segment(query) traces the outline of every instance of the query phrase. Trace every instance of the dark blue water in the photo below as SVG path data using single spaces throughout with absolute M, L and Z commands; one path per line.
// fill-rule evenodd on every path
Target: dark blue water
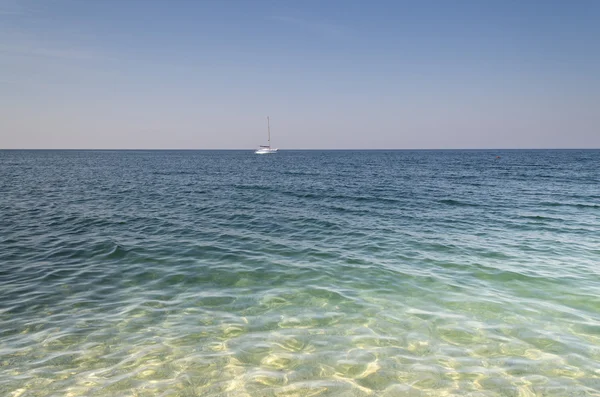
M 266 157 L 243 151 L 0 151 L 0 395 L 13 396 L 422 396 L 583 396 L 600 394 L 600 150 L 524 151 L 285 151 Z

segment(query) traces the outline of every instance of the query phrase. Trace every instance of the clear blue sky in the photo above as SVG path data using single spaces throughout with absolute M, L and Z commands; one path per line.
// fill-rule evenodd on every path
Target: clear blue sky
M 66 0 L 38 1 L 0 0 L 0 148 L 252 148 L 266 141 L 266 115 L 271 116 L 274 147 L 289 148 L 473 148 L 600 147 L 600 1 L 354 1 L 350 0 L 286 1 L 236 1 Z

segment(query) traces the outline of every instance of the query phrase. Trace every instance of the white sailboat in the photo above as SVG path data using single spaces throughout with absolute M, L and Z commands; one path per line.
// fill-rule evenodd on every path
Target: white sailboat
M 264 145 L 259 146 L 259 148 L 255 150 L 254 154 L 273 154 L 275 153 L 279 150 L 271 147 L 270 128 L 270 122 L 269 117 L 267 117 L 268 129 L 268 145 L 264 146 Z

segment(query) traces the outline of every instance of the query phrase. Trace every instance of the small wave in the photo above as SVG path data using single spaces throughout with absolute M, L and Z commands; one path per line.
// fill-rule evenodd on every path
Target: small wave
M 268 185 L 250 184 L 237 184 L 233 186 L 235 187 L 234 188 L 241 190 L 270 190 L 273 188 L 272 187 Z
M 545 201 L 547 202 L 540 202 L 539 205 L 547 207 L 568 207 L 584 209 L 596 209 L 600 208 L 600 204 L 595 204 L 575 203 L 555 202 L 551 202 Z
M 526 220 L 532 221 L 536 221 L 534 222 L 528 222 L 528 223 L 533 225 L 540 224 L 543 222 L 565 222 L 565 219 L 560 218 L 551 216 L 537 215 L 521 215 L 519 218 Z
M 316 172 L 315 172 L 293 171 L 289 170 L 282 173 L 285 175 L 304 176 L 317 176 L 320 174 Z
M 128 252 L 127 250 L 118 244 L 114 244 L 110 252 L 108 252 L 105 256 L 106 259 L 121 259 L 127 256 Z
M 600 208 L 600 205 L 598 204 L 568 204 L 574 206 L 577 208 L 591 208 L 595 209 Z
M 281 192 L 285 195 L 303 199 L 314 199 L 319 200 L 324 198 L 327 197 L 321 194 L 320 194 L 308 192 L 304 192 L 292 191 L 287 190 Z
M 167 176 L 182 175 L 196 175 L 199 173 L 196 171 L 154 171 L 150 174 L 155 175 Z
M 443 199 L 438 201 L 440 202 L 440 203 L 452 206 L 465 207 L 477 207 L 480 205 L 476 204 L 467 202 L 454 199 Z
M 537 215 L 521 215 L 521 218 L 527 219 L 540 220 L 553 219 L 555 218 L 550 218 L 545 216 Z

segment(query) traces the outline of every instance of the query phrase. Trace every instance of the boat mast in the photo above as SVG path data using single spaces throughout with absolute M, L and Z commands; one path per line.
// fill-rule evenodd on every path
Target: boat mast
M 269 116 L 267 116 L 268 128 L 268 144 L 269 148 L 271 147 L 270 140 L 270 123 Z

